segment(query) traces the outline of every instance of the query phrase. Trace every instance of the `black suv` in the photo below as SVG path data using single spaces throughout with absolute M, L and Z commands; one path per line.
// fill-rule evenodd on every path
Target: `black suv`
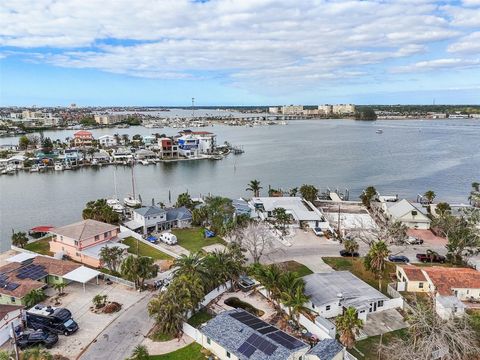
M 21 348 L 19 349 L 24 349 L 30 346 L 35 346 L 42 345 L 48 349 L 52 348 L 58 341 L 58 335 L 54 334 L 47 333 L 42 330 L 38 330 L 36 331 L 26 331 L 17 335 L 16 340 L 17 338 L 17 345 Z

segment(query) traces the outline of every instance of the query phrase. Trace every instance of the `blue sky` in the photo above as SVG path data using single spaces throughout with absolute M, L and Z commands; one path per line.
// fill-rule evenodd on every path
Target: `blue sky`
M 80 105 L 157 105 L 186 106 L 194 96 L 198 105 L 314 104 L 351 102 L 361 104 L 433 103 L 447 103 L 480 104 L 480 0 L 448 1 L 408 0 L 333 1 L 317 0 L 292 1 L 254 0 L 191 1 L 185 0 L 88 1 L 76 0 L 4 0 L 0 6 L 0 105 L 67 105 L 74 102 Z

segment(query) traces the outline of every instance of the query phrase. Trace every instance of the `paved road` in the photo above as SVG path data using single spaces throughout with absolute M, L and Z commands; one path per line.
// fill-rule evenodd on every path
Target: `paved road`
M 134 347 L 141 343 L 153 325 L 153 321 L 149 317 L 147 311 L 147 305 L 153 294 L 146 292 L 144 297 L 131 307 L 114 321 L 103 331 L 99 335 L 96 339 L 79 358 L 82 360 L 124 360 L 130 357 Z

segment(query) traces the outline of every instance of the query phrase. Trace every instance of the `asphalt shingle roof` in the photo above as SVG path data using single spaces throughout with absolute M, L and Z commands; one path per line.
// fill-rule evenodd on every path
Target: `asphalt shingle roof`
M 318 342 L 314 347 L 309 350 L 308 354 L 315 355 L 321 360 L 332 360 L 337 354 L 343 350 L 343 346 L 338 342 L 334 339 L 325 339 Z
M 65 236 L 77 240 L 81 240 L 91 238 L 109 231 L 117 230 L 117 226 L 101 222 L 94 220 L 89 219 L 61 227 L 52 229 L 51 232 L 57 235 Z
M 181 207 L 179 208 L 171 208 L 167 209 L 166 218 L 167 221 L 179 220 L 181 220 L 179 221 L 192 219 L 192 215 L 190 211 L 185 207 Z
M 144 217 L 153 216 L 157 215 L 162 214 L 166 211 L 165 210 L 157 206 L 145 206 L 147 207 L 143 207 L 133 210 L 137 213 Z

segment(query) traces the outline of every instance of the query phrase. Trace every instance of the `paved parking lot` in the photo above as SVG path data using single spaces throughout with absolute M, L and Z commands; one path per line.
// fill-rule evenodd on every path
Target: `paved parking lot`
M 94 282 L 88 283 L 84 292 L 82 285 L 77 283 L 69 284 L 64 290 L 67 295 L 61 297 L 61 305 L 54 305 L 52 300 L 48 300 L 43 303 L 67 308 L 72 312 L 74 320 L 79 324 L 79 330 L 74 334 L 67 337 L 60 334 L 58 344 L 51 350 L 52 354 L 60 354 L 71 359 L 76 359 L 86 347 L 88 347 L 104 329 L 122 314 L 126 312 L 128 308 L 144 297 L 145 293 L 139 293 L 122 285 L 117 284 L 107 285 L 101 280 L 98 285 Z M 98 294 L 107 295 L 109 301 L 115 301 L 123 305 L 120 312 L 112 314 L 95 314 L 90 311 L 93 297 Z M 50 288 L 45 292 L 49 295 L 54 295 L 56 291 Z

